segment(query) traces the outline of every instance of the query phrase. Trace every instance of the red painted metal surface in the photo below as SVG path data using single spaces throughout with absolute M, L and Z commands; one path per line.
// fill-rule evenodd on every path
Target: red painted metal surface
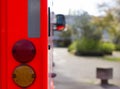
M 29 40 L 30 41 L 35 45 L 36 49 L 36 54 L 34 59 L 30 62 L 27 64 L 30 65 L 35 70 L 36 74 L 36 79 L 33 85 L 27 88 L 28 89 L 48 89 L 47 86 L 48 81 L 47 68 L 47 54 L 48 48 L 47 50 L 48 44 L 47 40 L 48 36 L 48 28 L 47 23 L 48 25 L 47 6 L 47 0 L 41 0 L 40 6 L 41 4 L 40 15 L 41 13 L 40 22 L 40 38 L 29 38 L 28 35 L 28 0 L 0 0 L 0 89 L 23 89 L 19 87 L 13 82 L 12 75 L 12 74 L 16 66 L 18 66 L 20 63 L 15 60 L 12 54 L 12 49 L 15 43 L 20 40 L 23 39 Z

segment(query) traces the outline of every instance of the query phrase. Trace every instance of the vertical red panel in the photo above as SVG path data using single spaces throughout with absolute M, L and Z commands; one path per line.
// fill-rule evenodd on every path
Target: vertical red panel
M 48 77 L 47 73 L 48 75 L 47 71 L 48 73 L 47 67 L 48 69 L 48 59 L 47 61 L 48 57 L 48 54 L 47 56 L 48 52 L 48 30 L 42 30 L 44 29 L 48 29 L 48 9 L 47 11 L 48 7 L 47 4 L 47 0 L 41 0 L 41 23 L 42 21 L 41 26 L 41 32 L 44 34 L 41 34 L 42 39 L 43 43 L 42 44 L 43 48 L 42 46 L 43 54 L 43 65 L 42 63 L 43 69 L 42 67 L 43 71 L 42 69 L 43 73 L 42 75 L 43 77 L 43 83 L 42 81 L 43 88 L 41 89 L 48 89 L 48 84 L 47 86 L 48 81 Z M 46 40 L 47 38 L 47 42 Z
M 8 36 L 7 39 L 7 62 L 6 60 L 7 64 L 7 83 L 6 85 L 8 86 L 7 89 L 21 89 L 13 82 L 12 75 L 12 74 L 16 66 L 20 65 L 20 63 L 15 60 L 12 55 L 12 49 L 14 44 L 18 41 L 22 39 L 27 39 L 27 0 L 7 0 L 7 30 L 6 35 Z
M 0 0 L 0 79 L 1 83 L 0 81 L 1 85 L 0 83 L 1 89 L 6 89 L 7 85 L 6 84 L 7 80 L 6 79 L 6 75 L 5 75 L 7 71 L 6 61 L 7 59 L 7 55 L 6 57 L 7 51 L 7 47 L 6 49 L 7 43 L 7 38 L 6 34 L 7 28 L 6 23 L 7 25 L 7 17 L 6 19 L 7 15 L 7 4 L 6 6 L 7 0 Z
M 1 72 L 0 76 L 1 78 L 0 82 L 1 86 L 1 89 L 22 89 L 15 84 L 12 79 L 12 74 L 15 68 L 15 67 L 20 65 L 20 63 L 15 60 L 12 55 L 12 49 L 14 44 L 18 41 L 22 39 L 25 39 L 30 41 L 35 45 L 36 49 L 36 55 L 34 59 L 29 63 L 26 64 L 29 65 L 35 70 L 36 74 L 36 79 L 34 83 L 29 87 L 26 89 L 48 89 L 47 86 L 48 79 L 47 70 L 47 63 L 48 55 L 47 57 L 48 51 L 47 47 L 48 45 L 48 29 L 48 22 L 47 4 L 47 0 L 41 0 L 40 7 L 41 8 L 40 11 L 40 38 L 29 38 L 28 35 L 28 0 L 0 0 L 0 45 L 1 49 L 0 50 L 0 61 L 1 65 L 0 66 Z

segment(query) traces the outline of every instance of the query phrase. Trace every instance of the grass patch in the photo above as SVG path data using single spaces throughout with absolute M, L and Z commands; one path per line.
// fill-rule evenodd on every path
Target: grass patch
M 120 57 L 110 57 L 106 56 L 102 58 L 106 60 L 109 61 L 120 62 Z

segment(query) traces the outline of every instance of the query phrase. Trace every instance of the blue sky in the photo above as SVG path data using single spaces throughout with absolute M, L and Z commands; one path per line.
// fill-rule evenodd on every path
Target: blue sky
M 100 4 L 104 2 L 110 2 L 110 0 L 52 0 L 53 2 L 53 9 L 57 15 L 58 13 L 67 14 L 68 14 L 71 9 L 71 11 L 78 10 L 83 10 L 88 12 L 89 14 L 94 15 L 100 15 L 98 9 L 97 8 L 97 4 Z

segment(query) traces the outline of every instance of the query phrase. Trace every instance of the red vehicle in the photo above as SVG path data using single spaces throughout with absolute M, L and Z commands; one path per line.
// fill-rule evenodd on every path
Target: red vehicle
M 52 69 L 52 64 L 48 65 L 48 57 L 49 59 L 48 53 L 48 49 L 51 45 L 50 43 L 48 48 L 48 45 L 49 41 L 48 40 L 48 35 L 50 36 L 49 37 L 53 35 L 51 33 L 53 29 L 54 28 L 51 27 L 56 26 L 56 30 L 61 30 L 63 29 L 65 25 L 64 16 L 62 15 L 57 15 L 56 22 L 57 23 L 50 23 L 50 13 L 48 15 L 48 11 L 50 12 L 48 8 L 47 4 L 47 0 L 0 0 L 0 89 L 52 89 L 51 85 L 52 81 L 51 76 L 48 75 L 52 73 L 53 72 L 49 69 Z M 53 62 L 50 58 L 49 62 Z

